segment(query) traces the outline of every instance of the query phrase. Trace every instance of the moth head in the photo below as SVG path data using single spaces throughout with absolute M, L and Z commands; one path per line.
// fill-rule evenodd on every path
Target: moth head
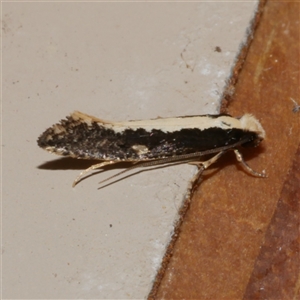
M 244 114 L 240 119 L 241 126 L 243 130 L 255 133 L 256 134 L 256 138 L 248 145 L 250 146 L 257 146 L 265 137 L 265 132 L 261 124 L 260 123 L 253 115 L 249 114 Z M 247 145 L 246 145 L 244 146 L 249 146 Z

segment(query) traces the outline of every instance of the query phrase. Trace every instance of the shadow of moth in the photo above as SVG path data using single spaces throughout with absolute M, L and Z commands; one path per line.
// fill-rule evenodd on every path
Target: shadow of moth
M 126 171 L 138 167 L 146 167 L 163 164 L 188 163 L 197 165 L 202 171 L 207 168 L 229 150 L 233 150 L 237 159 L 250 174 L 259 177 L 266 177 L 265 172 L 259 173 L 254 171 L 247 165 L 238 149 L 240 147 L 257 147 L 265 137 L 265 132 L 260 123 L 252 114 L 246 114 L 238 119 L 226 114 L 189 116 L 118 122 L 107 121 L 76 111 L 65 119 L 47 129 L 37 140 L 38 145 L 49 152 L 79 159 L 90 159 L 102 161 L 85 170 L 73 181 L 73 187 L 89 172 L 111 164 L 115 164 L 119 162 L 133 162 L 133 167 L 104 180 L 105 181 Z M 209 160 L 200 161 L 201 157 L 214 154 Z

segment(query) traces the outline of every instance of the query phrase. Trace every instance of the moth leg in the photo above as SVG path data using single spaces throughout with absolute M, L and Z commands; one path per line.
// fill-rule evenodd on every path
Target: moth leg
M 223 151 L 219 152 L 219 153 L 208 160 L 203 162 L 196 161 L 190 162 L 187 163 L 193 165 L 199 166 L 198 167 L 200 170 L 203 169 L 202 171 L 206 169 L 211 165 L 217 161 L 225 152 L 226 151 Z
M 236 156 L 237 161 L 242 164 L 242 165 L 247 172 L 254 176 L 259 177 L 267 177 L 265 173 L 265 171 L 263 171 L 260 173 L 257 172 L 252 169 L 244 160 L 241 153 L 236 149 L 233 150 Z
M 204 171 L 206 169 L 212 164 L 216 162 L 226 151 L 222 151 L 208 160 L 203 162 L 196 161 L 194 162 L 189 162 L 189 164 L 194 165 L 195 165 L 198 167 L 198 171 L 191 181 L 192 183 L 192 189 L 196 188 L 199 184 L 201 177 L 201 175 Z
M 73 181 L 72 187 L 76 187 L 74 186 L 81 180 L 83 176 L 89 172 L 94 170 L 97 169 L 98 169 L 107 165 L 118 163 L 118 161 L 106 161 L 93 165 L 80 173 L 78 177 Z

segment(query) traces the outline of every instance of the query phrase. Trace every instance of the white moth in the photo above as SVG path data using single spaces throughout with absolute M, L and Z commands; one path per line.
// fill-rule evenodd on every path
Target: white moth
M 239 118 L 235 118 L 229 115 L 205 115 L 164 118 L 118 122 L 107 121 L 76 111 L 65 119 L 49 128 L 38 138 L 38 145 L 51 153 L 81 159 L 94 159 L 102 161 L 84 170 L 75 180 L 72 186 L 76 185 L 87 172 L 112 164 L 124 161 L 134 163 L 130 169 L 138 167 L 146 167 L 161 164 L 184 163 L 196 164 L 202 171 L 207 168 L 228 150 L 233 150 L 238 160 L 251 175 L 265 177 L 265 173 L 258 173 L 254 171 L 246 164 L 237 148 L 242 147 L 257 147 L 265 137 L 265 132 L 259 121 L 252 114 L 246 114 Z M 206 161 L 200 161 L 200 157 L 216 154 Z

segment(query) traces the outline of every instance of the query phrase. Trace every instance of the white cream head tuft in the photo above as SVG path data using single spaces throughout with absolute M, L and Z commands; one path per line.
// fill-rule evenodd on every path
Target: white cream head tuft
M 240 119 L 241 127 L 245 130 L 255 132 L 257 133 L 259 138 L 262 140 L 265 138 L 265 132 L 261 124 L 260 123 L 253 115 L 249 114 L 244 114 Z

